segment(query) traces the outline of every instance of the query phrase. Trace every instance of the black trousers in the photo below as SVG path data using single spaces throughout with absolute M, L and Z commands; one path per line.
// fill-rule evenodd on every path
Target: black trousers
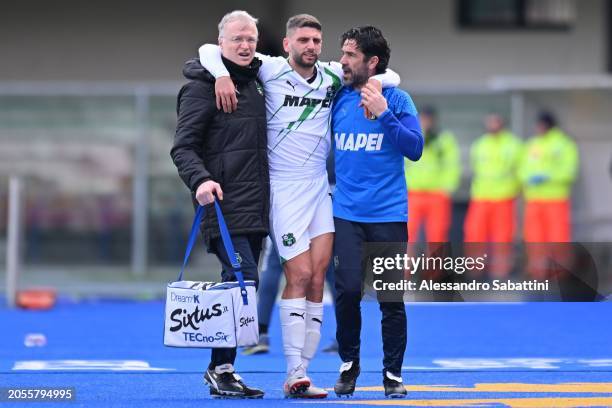
M 241 268 L 245 280 L 254 280 L 258 286 L 258 271 L 257 267 L 264 237 L 258 234 L 256 235 L 238 235 L 232 237 L 232 241 L 238 260 L 241 264 Z M 222 240 L 219 238 L 211 240 L 209 250 L 217 256 L 222 265 L 222 273 L 221 271 L 222 282 L 233 281 L 237 280 L 235 276 L 230 262 L 224 247 Z M 213 348 L 211 354 L 211 361 L 209 365 L 209 369 L 213 369 L 217 366 L 229 363 L 233 365 L 236 358 L 236 348 Z
M 360 304 L 363 295 L 365 271 L 363 247 L 364 243 L 407 242 L 407 224 L 402 222 L 378 223 L 363 223 L 334 218 L 335 226 L 334 258 L 335 266 L 335 283 L 336 293 L 335 306 L 337 325 L 336 337 L 339 345 L 339 355 L 343 362 L 358 361 L 360 356 L 361 311 Z M 382 313 L 382 337 L 384 358 L 383 363 L 384 369 L 397 376 L 401 376 L 401 369 L 407 341 L 407 329 L 405 305 L 402 301 L 381 301 L 379 296 L 379 306 Z

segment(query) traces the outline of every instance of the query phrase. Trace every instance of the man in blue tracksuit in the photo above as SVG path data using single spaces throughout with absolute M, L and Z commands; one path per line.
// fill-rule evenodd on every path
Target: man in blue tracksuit
M 332 126 L 335 141 L 336 183 L 333 204 L 336 235 L 334 249 L 336 272 L 336 303 L 337 337 L 342 364 L 335 391 L 339 396 L 352 394 L 360 371 L 359 364 L 360 331 L 361 327 L 360 304 L 363 287 L 363 243 L 394 243 L 407 241 L 407 191 L 404 175 L 404 156 L 414 161 L 420 158 L 424 143 L 414 104 L 408 94 L 397 88 L 386 88 L 381 92 L 372 84 L 367 83 L 369 77 L 386 70 L 391 50 L 379 29 L 368 26 L 350 29 L 341 38 L 345 87 L 339 91 L 333 107 Z M 403 301 L 397 298 L 393 301 L 384 301 L 378 296 L 382 313 L 383 359 L 383 382 L 386 397 L 404 397 L 406 393 L 401 377 L 401 370 L 406 344 L 406 315 Z

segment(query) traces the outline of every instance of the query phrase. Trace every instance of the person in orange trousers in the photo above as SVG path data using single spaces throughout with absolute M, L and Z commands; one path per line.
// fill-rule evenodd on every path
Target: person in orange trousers
M 527 244 L 528 262 L 528 270 L 533 277 L 544 279 L 547 275 L 549 256 L 558 264 L 569 263 L 568 245 L 562 245 L 571 241 L 570 199 L 571 189 L 577 174 L 579 158 L 578 150 L 574 141 L 557 127 L 557 121 L 552 113 L 544 111 L 538 115 L 536 126 L 536 135 L 527 143 L 519 174 L 523 187 L 525 202 L 524 239 Z
M 418 241 L 420 230 L 424 227 L 427 242 L 433 243 L 447 242 L 452 216 L 452 193 L 457 189 L 461 175 L 460 154 L 458 145 L 455 137 L 451 132 L 444 130 L 439 130 L 437 120 L 437 113 L 433 107 L 424 107 L 419 114 L 419 118 L 422 130 L 425 137 L 425 143 L 421 159 L 417 162 L 406 161 L 405 171 L 408 190 L 408 238 L 410 243 Z
M 493 275 L 498 277 L 505 276 L 509 273 L 513 262 L 512 255 L 512 245 L 515 229 L 515 200 L 519 193 L 520 187 L 518 176 L 518 169 L 522 153 L 522 143 L 520 139 L 504 128 L 503 118 L 498 114 L 490 114 L 485 119 L 486 133 L 474 142 L 471 148 L 470 156 L 473 175 L 471 189 L 471 197 L 464 226 L 464 240 L 467 244 L 466 253 L 481 252 L 480 245 L 475 243 L 492 243 L 493 258 L 489 263 L 489 272 Z

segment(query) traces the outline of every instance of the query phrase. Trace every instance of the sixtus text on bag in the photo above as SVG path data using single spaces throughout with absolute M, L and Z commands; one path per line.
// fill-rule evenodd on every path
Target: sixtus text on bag
M 187 313 L 187 309 L 176 309 L 171 313 L 170 318 L 171 321 L 177 323 L 177 324 L 170 327 L 170 331 L 176 332 L 184 327 L 190 327 L 195 330 L 199 329 L 198 324 L 216 317 L 220 316 L 224 313 L 228 312 L 229 310 L 227 306 L 223 306 L 219 303 L 213 305 L 210 309 L 200 309 L 198 305 L 191 313 Z

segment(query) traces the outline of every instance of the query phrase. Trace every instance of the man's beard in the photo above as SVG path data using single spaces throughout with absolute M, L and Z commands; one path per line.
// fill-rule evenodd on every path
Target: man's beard
M 302 54 L 296 53 L 292 53 L 292 58 L 295 64 L 303 68 L 311 68 L 315 65 L 318 60 L 318 56 L 314 55 L 314 59 L 312 63 L 304 61 L 303 56 Z
M 365 68 L 363 69 L 358 71 L 350 70 L 349 71 L 351 75 L 347 80 L 345 76 L 345 83 L 354 87 L 359 87 L 365 85 L 368 80 L 369 79 L 367 70 Z

